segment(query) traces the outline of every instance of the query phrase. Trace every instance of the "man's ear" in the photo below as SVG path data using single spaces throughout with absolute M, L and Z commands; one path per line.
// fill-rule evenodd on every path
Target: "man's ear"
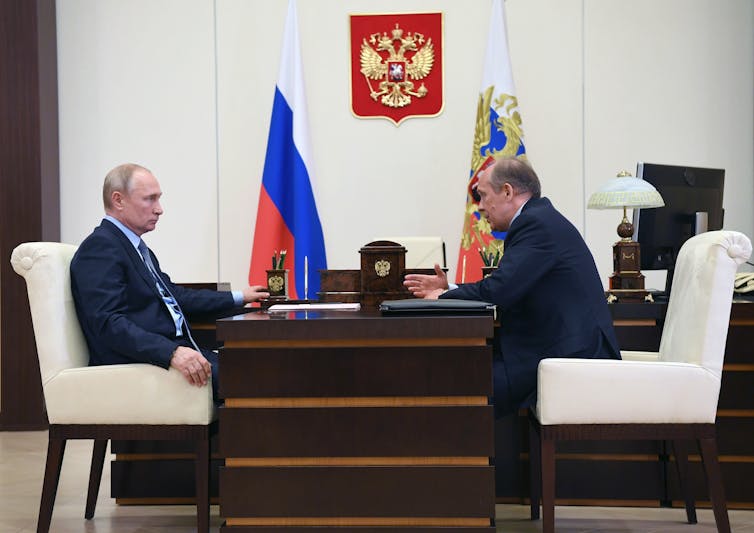
M 122 209 L 123 201 L 124 197 L 121 191 L 113 191 L 111 195 L 111 204 L 114 209 Z
M 515 194 L 514 190 L 512 186 L 509 182 L 505 182 L 503 185 L 503 189 L 502 191 L 507 199 L 508 199 L 512 198 Z

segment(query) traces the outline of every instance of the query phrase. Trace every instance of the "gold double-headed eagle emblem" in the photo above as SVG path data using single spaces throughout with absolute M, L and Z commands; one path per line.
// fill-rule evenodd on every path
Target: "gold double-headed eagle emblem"
M 268 286 L 271 292 L 275 293 L 279 292 L 283 289 L 285 284 L 283 276 L 279 276 L 270 276 L 268 279 Z
M 375 262 L 374 266 L 376 274 L 380 277 L 386 277 L 390 274 L 391 264 L 388 260 L 383 259 Z
M 371 34 L 368 39 L 363 37 L 360 53 L 361 72 L 369 85 L 371 98 L 389 107 L 400 108 L 410 104 L 413 97 L 421 98 L 427 95 L 428 91 L 423 82 L 416 90 L 414 80 L 421 80 L 430 74 L 435 60 L 435 53 L 431 38 L 426 39 L 422 33 L 417 32 L 405 34 L 397 23 L 389 36 L 387 32 Z M 371 80 L 380 80 L 377 88 L 373 87 Z M 406 57 L 407 52 L 415 52 L 411 58 Z M 387 52 L 387 58 L 382 54 Z

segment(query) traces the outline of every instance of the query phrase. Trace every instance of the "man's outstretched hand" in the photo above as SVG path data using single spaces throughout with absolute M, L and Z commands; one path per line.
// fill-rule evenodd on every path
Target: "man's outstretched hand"
M 437 299 L 448 287 L 447 277 L 439 265 L 440 264 L 434 264 L 435 275 L 417 274 L 409 274 L 405 276 L 404 285 L 413 295 L 419 298 L 430 299 Z

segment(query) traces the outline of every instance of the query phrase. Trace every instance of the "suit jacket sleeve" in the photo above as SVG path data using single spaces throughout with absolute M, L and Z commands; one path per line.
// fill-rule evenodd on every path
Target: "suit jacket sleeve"
M 491 275 L 476 283 L 462 284 L 458 288 L 444 293 L 441 297 L 487 301 L 505 309 L 514 305 L 529 293 L 534 285 L 540 282 L 557 260 L 557 254 L 553 253 L 555 247 L 550 233 L 543 222 L 537 218 L 530 216 L 524 211 L 516 220 L 507 236 L 505 244 L 505 252 L 499 266 Z

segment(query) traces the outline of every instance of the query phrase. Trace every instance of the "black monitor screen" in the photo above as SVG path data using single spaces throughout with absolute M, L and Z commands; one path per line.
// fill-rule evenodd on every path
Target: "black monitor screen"
M 641 270 L 670 270 L 672 275 L 676 258 L 681 246 L 687 239 L 703 229 L 705 215 L 696 213 L 706 213 L 706 230 L 720 230 L 723 225 L 723 205 L 724 169 L 701 168 L 656 164 L 639 162 L 637 166 L 637 177 L 642 178 L 652 184 L 659 192 L 665 203 L 664 207 L 634 211 L 634 239 L 640 243 Z

